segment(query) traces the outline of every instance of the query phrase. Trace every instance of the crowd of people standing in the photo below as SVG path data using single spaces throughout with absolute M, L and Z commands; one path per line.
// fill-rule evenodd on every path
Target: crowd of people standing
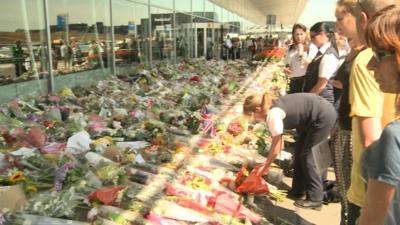
M 323 181 L 327 173 L 316 169 L 316 158 L 312 156 L 315 147 L 330 138 L 331 150 L 342 209 L 341 214 L 341 225 L 365 225 L 400 224 L 400 121 L 398 117 L 400 106 L 398 95 L 400 90 L 400 7 L 394 0 L 338 0 L 335 13 L 337 21 L 335 30 L 329 30 L 325 23 L 319 22 L 313 25 L 308 32 L 304 24 L 293 25 L 293 44 L 288 49 L 285 61 L 286 65 L 284 70 L 290 82 L 289 94 L 275 99 L 271 94 L 257 94 L 247 97 L 243 106 L 244 113 L 257 120 L 266 121 L 272 136 L 272 142 L 267 161 L 254 169 L 260 175 L 265 174 L 283 147 L 282 133 L 284 129 L 297 129 L 296 148 L 294 154 L 294 172 L 292 186 L 289 196 L 296 199 L 294 205 L 303 208 L 320 210 L 322 206 Z

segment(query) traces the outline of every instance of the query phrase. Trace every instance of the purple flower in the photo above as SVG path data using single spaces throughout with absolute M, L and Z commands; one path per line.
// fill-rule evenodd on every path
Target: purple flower
M 63 183 L 66 177 L 69 170 L 73 169 L 76 165 L 74 162 L 67 162 L 56 171 L 55 185 L 55 189 L 57 192 L 61 191 L 63 187 Z
M 4 214 L 0 212 L 0 225 L 5 225 L 6 223 L 5 215 Z
M 28 114 L 26 120 L 27 118 L 27 121 L 33 122 L 37 122 L 41 120 L 43 118 L 39 115 L 33 114 Z

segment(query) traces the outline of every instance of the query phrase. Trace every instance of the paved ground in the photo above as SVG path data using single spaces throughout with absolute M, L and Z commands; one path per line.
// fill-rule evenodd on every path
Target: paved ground
M 323 205 L 322 210 L 320 211 L 302 209 L 297 207 L 293 205 L 294 201 L 290 199 L 286 199 L 283 203 L 279 203 L 271 201 L 266 197 L 260 196 L 256 196 L 254 200 L 258 208 L 260 213 L 267 217 L 269 221 L 276 225 L 340 225 L 340 203 L 332 203 L 328 205 Z M 289 191 L 291 183 L 291 178 L 285 176 L 283 186 Z M 328 179 L 334 180 L 334 174 L 331 168 L 328 174 Z

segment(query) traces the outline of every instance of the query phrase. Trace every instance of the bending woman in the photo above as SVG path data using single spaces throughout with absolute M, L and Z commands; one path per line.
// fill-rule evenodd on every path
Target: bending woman
M 291 196 L 299 198 L 294 204 L 299 207 L 320 210 L 322 205 L 323 195 L 323 184 L 321 174 L 317 171 L 312 152 L 312 147 L 326 140 L 336 120 L 336 112 L 332 105 L 320 96 L 308 93 L 297 93 L 284 96 L 278 99 L 274 100 L 266 94 L 257 95 L 253 95 L 246 98 L 243 107 L 244 114 L 251 116 L 253 119 L 266 122 L 271 133 L 272 137 L 271 148 L 267 160 L 259 167 L 257 167 L 257 174 L 261 176 L 265 173 L 283 148 L 283 141 L 282 136 L 284 129 L 296 129 L 299 135 L 294 154 L 294 174 L 293 176 Z M 307 195 L 305 200 L 300 199 L 305 194 Z

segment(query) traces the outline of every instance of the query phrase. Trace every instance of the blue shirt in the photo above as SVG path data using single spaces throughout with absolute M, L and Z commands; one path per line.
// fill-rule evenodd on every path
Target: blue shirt
M 379 140 L 371 145 L 365 153 L 363 170 L 366 176 L 367 177 L 392 186 L 396 188 L 395 195 L 391 204 L 389 207 L 385 220 L 385 225 L 396 225 L 400 224 L 400 119 L 387 125 L 383 131 Z

